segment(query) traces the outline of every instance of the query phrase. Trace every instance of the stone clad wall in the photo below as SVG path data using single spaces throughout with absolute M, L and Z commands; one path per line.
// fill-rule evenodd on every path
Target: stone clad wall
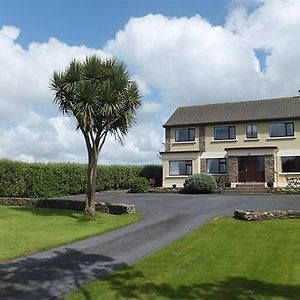
M 265 181 L 268 182 L 274 182 L 274 156 L 272 155 L 266 155 L 265 158 Z
M 234 218 L 242 220 L 251 221 L 261 221 L 265 220 L 284 219 L 296 219 L 300 218 L 300 211 L 290 211 L 292 210 L 284 211 L 253 211 L 235 210 L 234 213 Z
M 168 151 L 170 151 L 170 141 L 171 139 L 170 130 L 171 132 L 170 128 L 165 128 L 165 149 L 166 153 Z
M 238 182 L 238 158 L 235 156 L 230 156 L 232 157 L 228 157 L 227 162 L 227 168 L 228 178 L 229 182 Z
M 200 154 L 204 152 L 205 152 L 205 128 L 206 127 L 203 126 L 199 127 L 199 148 Z

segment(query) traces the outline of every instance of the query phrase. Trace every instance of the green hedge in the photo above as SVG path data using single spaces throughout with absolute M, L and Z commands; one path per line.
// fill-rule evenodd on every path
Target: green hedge
M 0 160 L 0 197 L 52 197 L 76 194 L 85 193 L 86 189 L 87 171 L 87 164 L 65 163 L 26 163 L 8 160 Z M 161 185 L 162 175 L 162 167 L 158 165 L 141 166 L 121 165 L 102 166 L 100 165 L 97 172 L 97 179 L 96 188 L 97 192 L 105 190 L 116 189 L 128 189 L 130 186 L 130 180 L 140 176 L 145 177 L 157 186 Z

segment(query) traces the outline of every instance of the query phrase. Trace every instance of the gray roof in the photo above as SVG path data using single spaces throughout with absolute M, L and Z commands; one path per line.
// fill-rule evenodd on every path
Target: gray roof
M 291 119 L 300 118 L 300 100 L 299 96 L 270 99 L 250 101 L 221 103 L 192 106 L 180 107 L 175 111 L 164 125 L 164 127 L 172 126 L 196 124 L 226 123 L 233 122 L 256 121 L 282 119 Z

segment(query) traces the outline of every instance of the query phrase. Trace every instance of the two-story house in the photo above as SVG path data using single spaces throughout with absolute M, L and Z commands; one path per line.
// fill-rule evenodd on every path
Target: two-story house
M 234 102 L 182 107 L 177 108 L 173 114 L 164 125 L 165 131 L 165 151 L 161 152 L 163 163 L 163 187 L 169 187 L 176 186 L 181 187 L 189 175 L 202 172 L 214 175 L 220 180 L 221 179 L 229 186 L 234 187 L 239 183 L 263 183 L 270 186 L 286 186 L 287 176 L 300 177 L 300 96 L 252 101 Z

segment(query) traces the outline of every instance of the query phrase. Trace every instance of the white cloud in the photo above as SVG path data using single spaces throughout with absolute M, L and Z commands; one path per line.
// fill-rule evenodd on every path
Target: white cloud
M 18 43 L 19 29 L 12 26 L 3 26 L 0 30 L 0 125 L 0 157 L 6 157 L 29 161 L 86 161 L 86 152 L 83 138 L 75 129 L 75 124 L 68 118 L 51 114 L 47 110 L 53 107 L 51 92 L 48 87 L 50 77 L 54 69 L 63 69 L 73 57 L 82 58 L 95 52 L 104 57 L 110 53 L 125 61 L 139 85 L 144 98 L 143 105 L 138 114 L 138 123 L 132 130 L 122 147 L 110 136 L 100 157 L 101 163 L 146 163 L 159 162 L 157 155 L 162 148 L 163 130 L 161 126 L 177 106 L 232 100 L 252 99 L 290 95 L 294 95 L 300 87 L 300 5 L 299 1 L 288 0 L 266 1 L 261 0 L 251 1 L 233 1 L 225 26 L 214 26 L 200 16 L 176 18 L 169 18 L 162 15 L 149 15 L 137 18 L 131 18 L 122 30 L 117 33 L 114 39 L 109 41 L 103 50 L 87 48 L 86 46 L 70 46 L 54 38 L 50 38 L 46 43 L 31 42 L 26 50 Z M 255 54 L 256 49 L 268 53 L 265 63 L 265 70 L 261 70 L 259 61 Z M 36 105 L 44 105 L 43 114 L 35 109 Z
M 57 69 L 62 69 L 74 58 L 83 59 L 86 55 L 97 54 L 103 57 L 108 56 L 104 52 L 98 49 L 91 49 L 84 46 L 69 46 L 62 42 L 54 38 L 49 38 L 49 41 L 45 43 L 38 43 L 34 42 L 30 43 L 27 50 L 19 45 L 16 40 L 21 31 L 17 28 L 12 26 L 3 26 L 0 30 L 0 64 L 1 68 L 0 77 L 0 121 L 15 120 L 20 118 L 21 115 L 23 118 L 33 105 L 51 105 L 52 98 L 52 94 L 49 88 L 50 80 L 53 71 Z

